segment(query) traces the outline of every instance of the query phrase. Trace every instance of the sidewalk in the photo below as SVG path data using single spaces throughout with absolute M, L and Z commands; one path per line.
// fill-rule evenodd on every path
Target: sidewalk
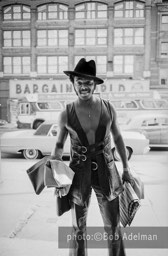
M 0 216 L 0 256 L 46 256 L 51 255 L 63 256 L 68 256 L 68 249 L 58 249 L 58 227 L 63 226 L 71 226 L 71 214 L 69 212 L 58 218 L 55 213 L 55 199 L 53 195 L 53 189 L 45 189 L 38 197 L 34 192 L 25 171 L 30 166 L 36 161 L 27 161 L 23 159 L 2 159 L 1 165 L 2 169 L 2 182 L 0 185 L 0 203 L 1 207 Z M 137 164 L 133 162 L 132 164 L 140 175 L 145 184 L 145 193 L 146 197 L 142 201 L 141 206 L 136 215 L 132 223 L 132 226 L 168 226 L 167 214 L 168 212 L 168 204 L 164 200 L 160 200 L 168 191 L 168 179 L 166 166 L 159 166 L 159 162 L 154 166 L 152 174 L 148 171 L 148 162 L 142 164 L 145 171 L 138 170 Z M 88 226 L 103 226 L 103 224 L 99 211 L 95 196 L 93 194 L 88 216 Z M 167 255 L 168 251 L 167 249 L 126 249 L 127 256 L 143 256 L 154 256 Z M 107 249 L 88 249 L 88 255 L 102 256 L 107 255 Z M 118 168 L 120 168 L 120 164 L 118 164 Z

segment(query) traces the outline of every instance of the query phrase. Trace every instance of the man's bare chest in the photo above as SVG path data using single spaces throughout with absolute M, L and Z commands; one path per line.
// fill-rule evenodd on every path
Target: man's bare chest
M 100 121 L 101 113 L 101 104 L 98 104 L 98 103 L 93 106 L 89 108 L 88 107 L 82 108 L 84 107 L 80 107 L 76 108 L 76 111 L 77 117 L 79 121 L 82 128 L 86 134 L 92 131 L 93 132 L 95 133 L 98 127 Z

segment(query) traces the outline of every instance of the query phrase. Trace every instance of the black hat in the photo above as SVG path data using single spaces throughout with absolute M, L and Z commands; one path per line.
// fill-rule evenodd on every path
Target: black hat
M 64 73 L 68 76 L 76 76 L 88 79 L 93 79 L 96 83 L 97 84 L 102 84 L 104 81 L 101 79 L 97 77 L 96 76 L 96 65 L 94 60 L 91 60 L 87 62 L 85 58 L 82 58 L 77 64 L 74 70 L 75 71 L 64 71 Z

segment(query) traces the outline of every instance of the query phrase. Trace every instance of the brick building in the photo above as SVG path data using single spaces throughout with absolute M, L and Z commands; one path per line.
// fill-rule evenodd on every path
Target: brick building
M 130 87 L 126 85 L 135 81 L 137 85 L 143 84 L 143 89 L 139 86 L 137 90 L 149 90 L 157 89 L 163 96 L 167 92 L 168 84 L 168 1 L 150 0 L 142 1 L 120 1 L 111 0 L 95 1 L 67 0 L 0 0 L 0 108 L 0 118 L 7 119 L 7 99 L 12 98 L 22 97 L 24 93 L 48 92 L 51 83 L 56 83 L 60 91 L 68 91 L 67 79 L 63 73 L 63 70 L 72 70 L 79 58 L 84 57 L 87 59 L 94 58 L 97 64 L 97 74 L 104 79 L 107 83 L 114 83 L 114 87 L 110 86 L 107 90 L 116 91 L 120 90 L 121 81 L 123 81 L 125 91 L 129 91 Z

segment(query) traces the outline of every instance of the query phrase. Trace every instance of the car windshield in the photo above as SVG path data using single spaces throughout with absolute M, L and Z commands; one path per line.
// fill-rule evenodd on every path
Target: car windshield
M 116 101 L 111 101 L 113 105 L 114 105 L 116 109 L 124 109 L 122 108 L 129 109 L 137 109 L 138 107 L 137 103 L 134 101 L 130 100 L 126 101 L 128 100 L 122 100 L 118 101 L 114 100 Z
M 143 108 L 148 109 L 155 109 L 155 105 L 153 100 L 142 100 L 141 103 L 143 107 Z
M 43 124 L 41 125 L 40 125 L 34 134 L 35 135 L 47 135 L 51 127 L 51 124 Z
M 136 102 L 134 101 L 126 101 L 125 104 L 126 108 L 133 109 L 137 109 L 138 107 Z
M 62 106 L 60 102 L 56 101 L 52 102 L 38 102 L 37 105 L 40 110 L 49 110 L 47 109 L 51 110 L 53 109 L 56 110 L 62 110 Z
M 157 107 L 157 108 L 162 109 L 168 109 L 168 102 L 165 100 L 156 100 L 155 103 Z
M 120 109 L 118 108 L 123 108 L 124 106 L 122 102 L 123 101 L 111 101 L 112 103 L 115 107 L 115 108 Z
M 168 102 L 165 100 L 142 100 L 141 103 L 142 107 L 146 109 L 168 109 Z

